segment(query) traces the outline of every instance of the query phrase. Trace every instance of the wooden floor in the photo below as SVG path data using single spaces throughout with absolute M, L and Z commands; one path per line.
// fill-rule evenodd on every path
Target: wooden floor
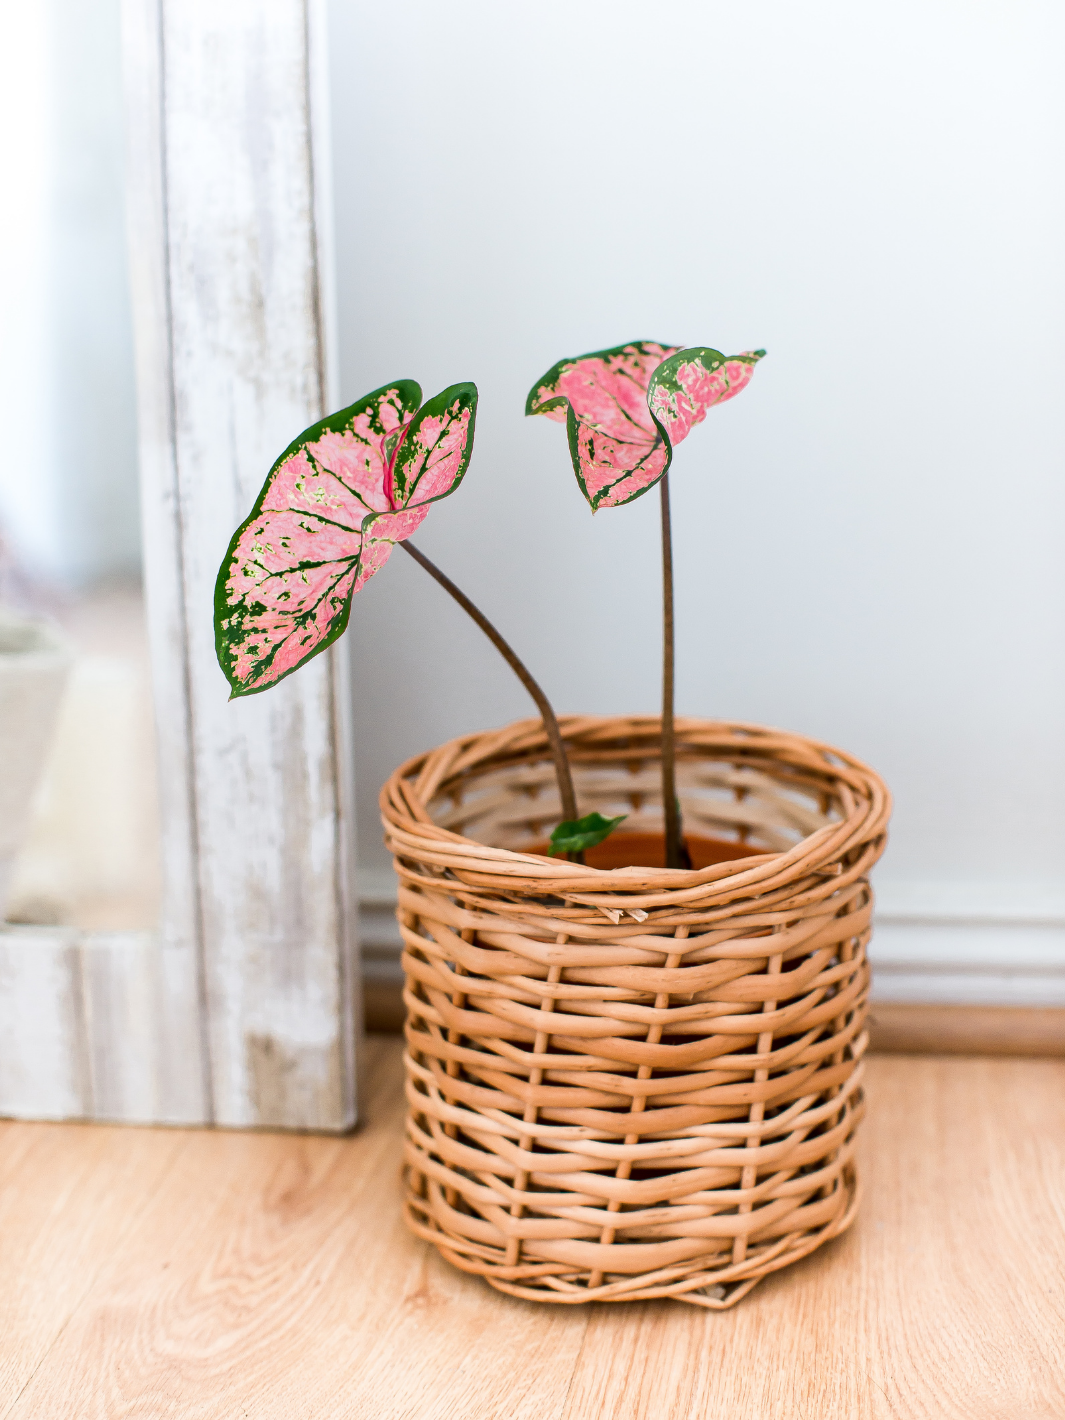
M 123 1417 L 325 1420 L 409 1417 L 413 1420 L 703 1420 L 1058 1420 L 1065 1415 L 1065 1064 L 1048 1060 L 883 1056 L 871 1059 L 864 1150 L 865 1202 L 852 1234 L 761 1286 L 730 1313 L 710 1313 L 673 1302 L 564 1309 L 513 1301 L 448 1267 L 403 1229 L 398 1206 L 402 1095 L 398 1040 L 378 1036 L 368 1044 L 365 1127 L 351 1139 L 13 1123 L 0 1125 L 0 1418 L 16 1420 L 118 1420 Z

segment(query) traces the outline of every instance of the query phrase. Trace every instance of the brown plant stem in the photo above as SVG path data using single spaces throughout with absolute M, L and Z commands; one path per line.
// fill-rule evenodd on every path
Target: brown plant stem
M 399 544 L 438 582 L 476 623 L 506 660 L 534 701 L 541 715 L 553 758 L 561 803 L 563 822 L 578 819 L 577 803 L 568 759 L 555 713 L 543 690 L 514 651 L 498 631 L 469 598 L 434 564 L 407 540 Z
M 663 600 L 663 653 L 661 745 L 662 791 L 665 837 L 665 867 L 670 868 L 691 868 L 691 862 L 682 834 L 681 814 L 676 789 L 674 708 L 674 662 L 675 656 L 673 574 L 670 499 L 668 473 L 660 481 Z

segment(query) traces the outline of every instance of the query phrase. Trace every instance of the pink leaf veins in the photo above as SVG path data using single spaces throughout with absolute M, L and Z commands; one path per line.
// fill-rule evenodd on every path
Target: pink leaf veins
M 708 347 L 684 348 L 661 363 L 652 374 L 647 397 L 650 412 L 672 446 L 684 439 L 695 425 L 701 422 L 712 407 L 734 397 L 744 389 L 752 377 L 756 363 L 765 355 L 764 351 L 747 352 L 730 358 Z
M 557 363 L 533 388 L 526 403 L 526 414 L 541 414 L 567 423 L 571 459 L 578 482 L 593 511 L 629 502 L 654 486 L 668 469 L 674 448 L 713 407 L 743 390 L 764 350 L 728 357 L 706 347 L 686 348 L 641 341 Z
M 527 400 L 526 414 L 540 414 L 567 423 L 570 452 L 578 482 L 593 511 L 631 501 L 656 483 L 668 465 L 668 451 L 648 411 L 646 397 L 651 374 L 663 360 L 680 348 L 652 342 L 641 341 L 559 362 L 534 386 Z
M 421 391 L 414 381 L 396 381 L 304 431 L 275 464 L 249 518 L 237 529 L 219 573 L 215 596 L 216 649 L 234 696 L 255 693 L 274 684 L 331 644 L 346 628 L 352 597 L 385 562 L 395 544 L 410 537 L 427 515 L 429 504 L 455 491 L 472 453 L 477 394 L 473 384 L 454 385 L 420 407 Z

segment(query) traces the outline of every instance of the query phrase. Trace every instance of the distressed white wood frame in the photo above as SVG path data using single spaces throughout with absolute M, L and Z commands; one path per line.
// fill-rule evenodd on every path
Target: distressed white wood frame
M 199 1055 L 200 1118 L 218 1124 L 340 1130 L 354 1124 L 356 1001 L 350 691 L 343 643 L 267 694 L 231 703 L 213 651 L 213 583 L 233 530 L 247 513 L 277 452 L 332 405 L 336 388 L 324 6 L 305 0 L 127 0 L 130 228 L 140 405 L 145 578 L 160 745 L 166 891 L 161 946 L 176 1049 Z
M 336 403 L 325 6 L 315 0 L 126 0 L 123 20 L 128 96 L 129 235 L 138 379 L 144 562 L 160 764 L 164 899 L 158 935 L 9 928 L 0 934 L 0 1111 L 25 1117 L 79 1117 L 341 1131 L 356 1123 L 356 1045 L 361 1017 L 356 947 L 349 675 L 343 642 L 267 694 L 231 702 L 213 648 L 212 601 L 216 569 L 280 448 Z

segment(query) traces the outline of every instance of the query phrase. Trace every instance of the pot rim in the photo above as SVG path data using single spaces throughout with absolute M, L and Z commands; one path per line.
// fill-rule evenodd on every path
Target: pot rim
M 853 755 L 813 738 L 746 722 L 679 717 L 676 722 L 677 758 L 691 758 L 700 747 L 712 751 L 707 757 L 725 758 L 732 752 L 771 763 L 787 763 L 824 778 L 825 788 L 843 807 L 840 818 L 811 833 L 786 851 L 771 851 L 698 870 L 639 868 L 604 869 L 480 843 L 435 823 L 426 807 L 451 778 L 501 768 L 509 760 L 546 759 L 550 750 L 540 719 L 523 719 L 503 727 L 460 736 L 401 764 L 381 788 L 380 802 L 386 842 L 395 857 L 418 864 L 418 871 L 397 862 L 400 877 L 412 883 L 447 885 L 515 896 L 561 899 L 566 905 L 612 916 L 680 907 L 696 910 L 722 906 L 739 898 L 774 896 L 784 887 L 790 900 L 805 887 L 817 897 L 828 896 L 869 871 L 884 849 L 892 799 L 880 776 Z M 562 737 L 579 762 L 582 744 L 588 749 L 626 734 L 652 738 L 661 721 L 657 715 L 568 716 L 559 717 Z

